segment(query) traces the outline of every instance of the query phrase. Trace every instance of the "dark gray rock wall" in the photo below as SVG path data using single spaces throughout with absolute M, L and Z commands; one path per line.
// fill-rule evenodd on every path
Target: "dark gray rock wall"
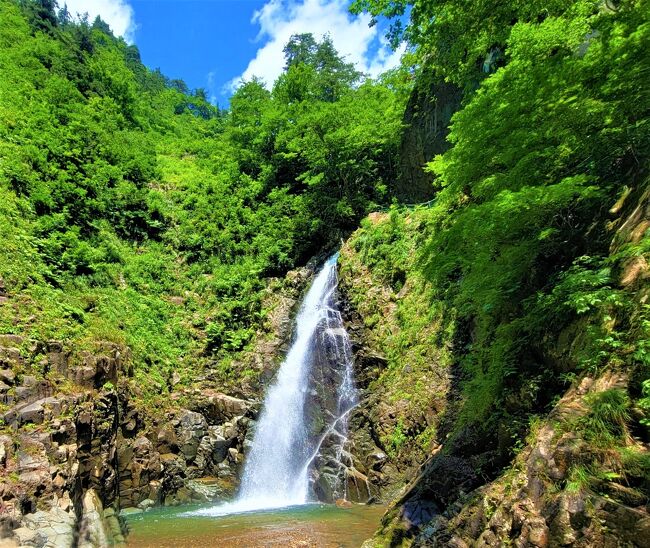
M 434 196 L 433 175 L 424 171 L 425 164 L 431 161 L 436 155 L 444 152 L 450 147 L 446 140 L 449 130 L 449 124 L 454 113 L 459 109 L 463 95 L 461 90 L 453 84 L 443 82 L 435 77 L 430 70 L 425 69 L 422 75 L 417 81 L 406 106 L 403 121 L 405 125 L 400 144 L 400 176 L 395 189 L 396 196 L 402 201 L 409 203 L 417 203 L 429 200 Z

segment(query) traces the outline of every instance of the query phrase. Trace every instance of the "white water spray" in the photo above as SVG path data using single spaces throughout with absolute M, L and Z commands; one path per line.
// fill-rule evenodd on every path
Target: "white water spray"
M 347 421 L 351 410 L 356 404 L 356 391 L 353 379 L 352 355 L 349 340 L 335 302 L 337 284 L 336 255 L 327 261 L 315 278 L 303 301 L 296 320 L 296 333 L 294 342 L 279 370 L 275 382 L 268 390 L 256 428 L 252 446 L 246 461 L 238 498 L 233 502 L 197 511 L 192 514 L 218 516 L 233 513 L 298 505 L 308 503 L 309 481 L 309 469 L 327 435 L 334 433 L 340 438 L 341 453 L 347 436 Z M 337 391 L 336 416 L 323 435 L 315 439 L 306 422 L 306 406 L 308 397 L 310 373 L 318 348 L 325 348 L 327 357 L 336 363 L 326 365 L 340 369 L 340 381 Z

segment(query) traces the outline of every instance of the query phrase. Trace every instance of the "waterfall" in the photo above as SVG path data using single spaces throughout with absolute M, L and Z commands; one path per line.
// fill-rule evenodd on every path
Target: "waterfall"
M 324 265 L 314 279 L 301 305 L 295 324 L 294 341 L 279 369 L 274 383 L 267 391 L 262 410 L 256 425 L 253 442 L 245 463 L 239 494 L 235 501 L 195 512 L 204 515 L 216 515 L 297 505 L 308 502 L 310 465 L 314 462 L 325 439 L 335 435 L 338 458 L 342 456 L 347 434 L 347 424 L 350 411 L 356 404 L 356 390 L 354 384 L 352 354 L 349 339 L 336 303 L 337 279 L 337 255 L 333 255 Z M 316 378 L 327 379 L 334 389 L 332 394 L 321 385 L 321 399 L 334 399 L 327 409 L 314 410 L 310 408 L 317 393 L 314 384 Z M 316 430 L 312 420 L 315 413 L 324 423 Z

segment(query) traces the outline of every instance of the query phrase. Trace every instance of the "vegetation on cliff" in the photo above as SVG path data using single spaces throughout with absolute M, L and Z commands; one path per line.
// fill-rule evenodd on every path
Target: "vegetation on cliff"
M 647 0 L 498 1 L 356 0 L 352 9 L 394 19 L 390 39 L 410 43 L 404 67 L 376 81 L 366 79 L 336 53 L 329 39 L 296 34 L 285 47 L 286 69 L 270 91 L 255 79 L 240 85 L 226 111 L 208 103 L 205 93 L 142 66 L 137 49 L 114 37 L 102 20 L 74 22 L 51 1 L 0 1 L 0 333 L 30 342 L 14 363 L 27 361 L 10 380 L 53 376 L 42 354 L 63 355 L 54 338 L 81 352 L 110 342 L 115 363 L 126 361 L 137 382 L 128 385 L 147 401 L 168 402 L 174 385 L 190 385 L 207 372 L 219 390 L 261 375 L 244 358 L 261 328 L 279 334 L 271 306 L 288 315 L 301 283 L 274 280 L 318 253 L 333 249 L 373 210 L 341 248 L 341 284 L 361 349 L 358 381 L 366 396 L 352 424 L 369 424 L 367 470 L 383 486 L 422 472 L 384 520 L 383 536 L 390 542 L 527 542 L 532 545 L 608 542 L 618 514 L 642 521 L 649 536 L 650 464 L 650 311 L 648 307 L 650 120 L 650 5 Z M 416 196 L 436 195 L 432 202 L 413 208 L 392 199 L 410 196 L 402 169 L 414 170 L 402 120 L 418 125 L 417 108 L 405 109 L 412 88 L 411 103 L 423 108 L 421 132 L 435 122 L 438 141 L 425 148 L 439 154 L 424 166 L 434 186 L 419 177 Z M 568 506 L 586 527 L 573 531 Z M 268 294 L 290 288 L 291 299 Z M 113 408 L 112 385 L 103 394 Z
M 443 442 L 441 457 L 429 463 L 430 474 L 401 501 L 401 514 L 416 530 L 460 495 L 494 477 L 526 443 L 524 437 L 576 379 L 599 376 L 605 371 L 624 371 L 629 381 L 587 398 L 591 411 L 562 427 L 578 429 L 591 454 L 569 472 L 568 489 L 621 481 L 648 501 L 648 455 L 641 442 L 647 442 L 649 378 L 647 287 L 647 194 L 650 141 L 650 95 L 647 84 L 650 37 L 649 4 L 644 1 L 605 3 L 589 1 L 460 5 L 454 2 L 359 2 L 355 4 L 377 15 L 400 15 L 407 4 L 413 5 L 406 33 L 422 66 L 464 89 L 463 104 L 450 123 L 450 149 L 427 165 L 439 190 L 433 206 L 413 211 L 394 209 L 386 217 L 367 222 L 351 241 L 342 268 L 368 269 L 374 286 L 382 283 L 397 302 L 383 333 L 370 322 L 371 333 L 388 357 L 388 368 L 378 376 L 388 395 L 394 390 L 393 375 L 406 388 L 402 396 L 407 402 L 432 398 L 431 389 L 418 378 L 444 377 L 449 363 L 453 377 L 443 390 L 448 400 L 444 414 L 423 423 L 411 405 L 396 406 L 395 430 L 409 426 L 402 446 L 415 446 L 415 438 L 434 427 L 436 445 Z M 381 314 L 362 284 L 352 284 L 351 295 L 368 319 Z M 432 318 L 425 329 L 418 322 L 423 310 L 412 295 L 426 293 Z M 424 357 L 431 347 L 447 350 L 433 362 L 410 356 L 408 349 L 419 349 Z M 459 486 L 447 490 L 432 477 L 450 473 Z M 397 340 L 412 340 L 392 358 Z M 396 542 L 406 531 L 387 532 Z M 419 508 L 409 516 L 410 502 Z M 443 469 L 453 461 L 458 468 Z
M 0 305 L 0 331 L 42 340 L 63 339 L 78 348 L 109 340 L 130 347 L 135 373 L 149 392 L 167 394 L 174 371 L 188 383 L 207 362 L 222 360 L 217 370 L 225 377 L 243 375 L 229 372 L 230 355 L 246 347 L 266 316 L 262 301 L 265 277 L 283 274 L 322 249 L 335 245 L 373 205 L 389 199 L 388 182 L 393 178 L 402 98 L 398 76 L 380 83 L 367 80 L 339 57 L 328 37 L 319 42 L 309 35 L 296 35 L 286 47 L 287 69 L 270 92 L 257 80 L 244 83 L 233 96 L 227 112 L 208 103 L 204 90 L 188 90 L 183 81 L 170 79 L 141 65 L 137 48 L 113 36 L 103 20 L 73 22 L 65 10 L 56 11 L 56 2 L 2 0 L 0 7 L 0 209 L 0 275 L 9 298 Z

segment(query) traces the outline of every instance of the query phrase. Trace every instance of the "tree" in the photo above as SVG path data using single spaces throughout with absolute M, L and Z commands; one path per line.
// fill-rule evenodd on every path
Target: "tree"
M 56 11 L 58 7 L 57 0 L 23 0 L 22 4 L 27 13 L 31 23 L 36 29 L 47 32 L 51 32 L 58 24 L 58 20 Z
M 98 14 L 95 19 L 92 25 L 92 29 L 98 30 L 111 37 L 113 37 L 113 34 L 108 23 L 102 20 Z
M 63 7 L 59 9 L 58 16 L 58 20 L 60 25 L 64 28 L 72 22 L 72 17 L 67 7 L 67 4 L 64 3 Z
M 506 57 L 502 55 L 514 24 L 526 22 L 539 22 L 549 17 L 562 15 L 566 13 L 595 13 L 601 4 L 600 0 L 519 0 L 504 2 L 497 0 L 490 0 L 483 2 L 464 3 L 453 0 L 355 0 L 350 9 L 356 13 L 367 11 L 375 18 L 381 16 L 400 21 L 407 8 L 411 7 L 410 18 L 404 33 L 398 35 L 407 39 L 416 49 L 418 63 L 434 66 L 438 75 L 468 89 L 475 89 L 478 82 L 485 77 L 485 68 L 492 69 L 495 61 L 502 63 Z M 401 28 L 399 24 L 392 30 Z
M 321 41 L 317 43 L 312 34 L 305 34 L 293 35 L 284 49 L 286 64 L 285 73 L 279 85 L 288 101 L 300 101 L 310 97 L 317 100 L 331 102 L 338 100 L 344 92 L 359 81 L 361 76 L 352 63 L 346 63 L 336 50 L 330 36 L 326 34 Z
M 317 44 L 311 32 L 310 33 L 295 34 L 290 37 L 289 41 L 285 46 L 283 50 L 285 57 L 285 71 L 292 66 L 302 63 L 309 65 L 313 64 L 314 57 L 317 50 Z

